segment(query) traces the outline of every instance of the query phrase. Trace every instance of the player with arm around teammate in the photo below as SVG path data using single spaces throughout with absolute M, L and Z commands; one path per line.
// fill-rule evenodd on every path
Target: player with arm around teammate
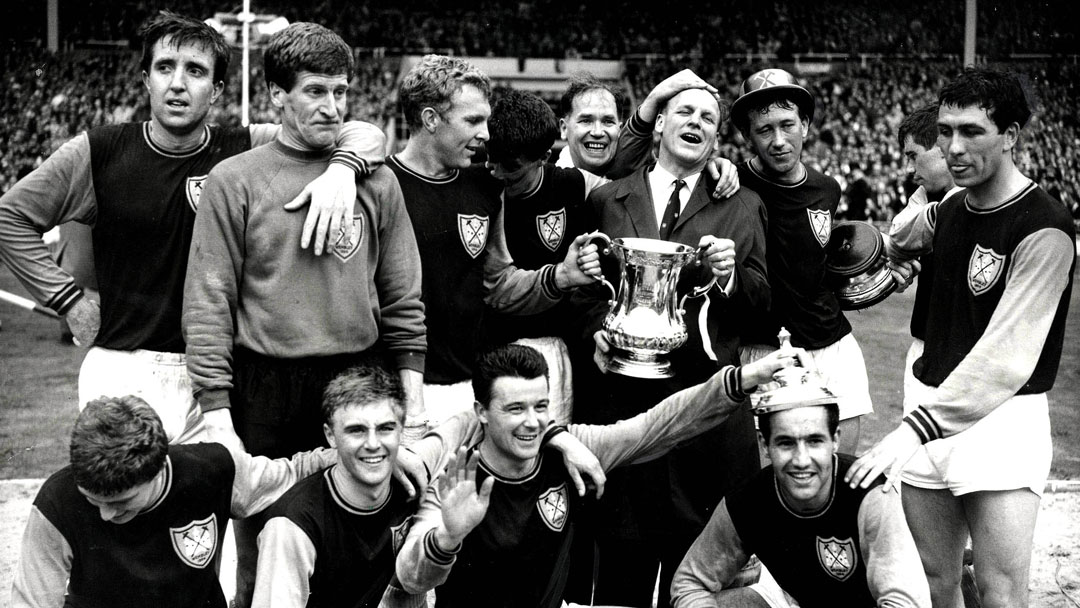
M 575 516 L 581 507 L 580 496 L 573 495 L 565 468 L 542 445 L 545 438 L 557 443 L 564 434 L 548 428 L 546 366 L 541 355 L 527 346 L 511 344 L 488 353 L 480 361 L 474 383 L 477 396 L 476 411 L 484 427 L 484 439 L 470 450 L 460 449 L 439 482 L 429 487 L 416 520 L 398 557 L 397 573 L 406 591 L 415 592 L 436 588 L 437 606 L 559 606 L 567 575 L 567 561 Z M 728 366 L 701 385 L 676 393 L 655 408 L 634 418 L 606 426 L 570 425 L 569 432 L 597 455 L 605 471 L 626 462 L 664 453 L 678 443 L 723 420 L 734 409 L 744 405 L 743 387 L 753 387 L 792 359 L 778 354 L 743 368 Z
M 569 291 L 593 281 L 585 272 L 598 265 L 595 246 L 585 246 L 585 259 L 578 261 L 584 237 L 572 238 L 564 259 L 532 271 L 517 267 L 507 251 L 501 185 L 483 165 L 473 165 L 473 159 L 489 139 L 491 79 L 465 59 L 429 54 L 420 59 L 403 78 L 398 95 L 410 134 L 403 150 L 386 161 L 399 180 L 415 235 L 421 261 L 428 348 L 423 377 L 426 415 L 433 423 L 471 407 L 473 400 L 469 381 L 480 347 L 482 318 L 486 307 L 512 314 L 532 314 L 551 308 Z
M 929 607 L 929 592 L 915 546 L 903 514 L 899 492 L 879 492 L 880 478 L 869 488 L 851 489 L 841 481 L 854 457 L 837 453 L 839 416 L 836 397 L 826 389 L 809 383 L 767 393 L 757 407 L 759 439 L 771 462 L 744 486 L 726 496 L 684 558 L 674 576 L 671 593 L 676 608 L 732 606 L 770 608 L 827 606 L 862 607 Z M 776 584 L 726 589 L 751 556 L 757 554 Z
M 338 455 L 338 462 L 320 474 L 306 478 L 290 490 L 267 511 L 267 522 L 258 537 L 259 555 L 253 607 L 377 606 L 393 575 L 395 555 L 406 535 L 417 504 L 391 472 L 401 446 L 405 418 L 404 393 L 400 378 L 380 367 L 368 365 L 350 368 L 333 379 L 326 388 L 323 401 L 324 429 L 329 443 Z M 453 417 L 423 439 L 406 448 L 418 454 L 428 472 L 438 470 L 443 454 L 470 440 L 479 428 L 471 412 Z
M 184 283 L 193 226 L 206 176 L 219 161 L 273 140 L 281 128 L 273 124 L 230 128 L 208 124 L 209 110 L 223 92 L 230 51 L 221 35 L 203 22 L 166 11 L 149 21 L 142 31 L 141 83 L 149 93 L 150 118 L 147 122 L 104 125 L 79 134 L 54 153 L 38 168 L 0 197 L 0 256 L 37 301 L 66 317 L 76 340 L 89 349 L 79 373 L 79 404 L 101 396 L 134 394 L 143 397 L 158 411 L 171 442 L 215 439 L 194 398 L 186 366 L 180 322 Z M 312 246 L 318 255 L 326 239 L 335 240 L 348 202 L 354 198 L 356 175 L 363 175 L 383 161 L 385 138 L 372 124 L 352 123 L 343 128 L 334 162 L 286 206 L 295 209 L 311 194 L 312 202 L 301 237 L 286 246 Z M 41 235 L 56 225 L 73 221 L 91 226 L 100 303 L 83 297 L 82 287 L 51 259 Z
M 383 166 L 358 185 L 350 212 L 353 237 L 340 236 L 326 257 L 288 245 L 300 238 L 304 222 L 281 208 L 329 164 L 345 113 L 349 80 L 356 64 L 350 47 L 335 33 L 315 23 L 297 22 L 270 37 L 264 53 L 266 82 L 272 104 L 280 110 L 282 127 L 275 142 L 222 161 L 211 171 L 193 234 L 184 293 L 183 324 L 188 367 L 195 393 L 208 423 L 252 453 L 274 457 L 325 445 L 321 412 L 322 391 L 333 377 L 354 364 L 385 356 L 401 376 L 409 406 L 422 407 L 420 388 L 427 345 L 418 256 L 410 220 L 394 173 Z M 262 521 L 254 519 L 237 522 L 237 605 L 248 607 L 255 575 L 256 537 Z
M 1027 606 L 1030 559 L 1036 518 L 1052 455 L 1047 393 L 1054 384 L 1061 353 L 1075 262 L 1075 230 L 1066 208 L 1018 170 L 1012 155 L 1031 112 L 1017 76 L 988 68 L 969 68 L 939 91 L 938 142 L 955 184 L 964 189 L 938 204 L 930 204 L 903 230 L 891 233 L 889 255 L 907 258 L 933 250 L 936 264 L 923 353 L 913 368 L 922 389 L 918 406 L 905 416 L 900 426 L 877 443 L 851 467 L 844 481 L 864 487 L 884 472 L 893 484 L 903 471 L 903 502 L 928 578 L 935 606 L 960 607 L 964 546 L 970 533 L 976 579 L 983 607 Z

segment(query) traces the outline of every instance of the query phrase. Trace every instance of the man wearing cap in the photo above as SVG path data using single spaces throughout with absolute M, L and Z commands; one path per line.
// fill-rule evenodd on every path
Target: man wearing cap
M 811 377 L 805 382 L 795 367 L 776 374 L 794 373 L 796 378 L 764 396 L 755 409 L 759 425 L 759 439 L 771 462 L 746 485 L 724 498 L 676 571 L 670 592 L 675 608 L 726 606 L 792 607 L 833 606 L 856 607 L 881 606 L 930 606 L 929 591 L 913 539 L 904 518 L 898 491 L 880 492 L 881 477 L 869 487 L 854 490 L 838 482 L 855 459 L 838 453 L 839 399 Z M 758 556 L 777 584 L 726 589 L 753 553 Z
M 743 324 L 742 361 L 753 360 L 775 349 L 778 330 L 783 326 L 792 333 L 792 344 L 806 349 L 825 384 L 837 395 L 840 414 L 840 452 L 853 454 L 857 450 L 861 423 L 859 417 L 873 411 L 863 356 L 835 294 L 825 283 L 826 250 L 841 192 L 836 180 L 810 168 L 801 161 L 802 146 L 814 114 L 814 98 L 785 70 L 765 69 L 752 75 L 742 84 L 742 94 L 733 104 L 731 118 L 757 155 L 738 165 L 740 182 L 760 195 L 768 212 L 766 247 L 772 308 L 757 308 Z
M 636 132 L 654 131 L 661 137 L 656 164 L 594 190 L 589 199 L 602 231 L 612 238 L 627 237 L 661 239 L 701 248 L 703 264 L 684 267 L 680 280 L 680 295 L 715 278 L 716 284 L 700 299 L 687 300 L 685 318 L 689 336 L 685 344 L 670 354 L 674 376 L 666 379 L 643 379 L 608 373 L 600 383 L 604 396 L 591 405 L 592 415 L 608 423 L 643 411 L 667 395 L 707 379 L 722 365 L 739 364 L 739 331 L 731 320 L 743 317 L 752 309 L 769 307 L 769 287 L 765 261 L 765 208 L 759 196 L 744 187 L 724 200 L 709 195 L 714 189 L 704 169 L 716 149 L 717 131 L 726 113 L 711 89 L 699 79 L 701 85 L 672 91 L 643 118 L 635 114 L 632 129 Z M 608 480 L 610 490 L 601 505 L 602 517 L 597 532 L 599 556 L 595 596 L 596 603 L 639 606 L 651 604 L 658 565 L 660 569 L 661 591 L 657 606 L 668 606 L 666 592 L 676 565 L 708 520 L 711 511 L 724 494 L 749 479 L 760 466 L 750 411 L 737 411 L 719 427 L 679 447 L 665 457 L 615 473 Z M 611 354 L 606 332 L 599 327 L 609 309 L 606 294 L 583 315 L 597 345 L 597 362 L 603 370 Z M 604 271 L 609 280 L 618 276 L 616 268 L 608 266 Z

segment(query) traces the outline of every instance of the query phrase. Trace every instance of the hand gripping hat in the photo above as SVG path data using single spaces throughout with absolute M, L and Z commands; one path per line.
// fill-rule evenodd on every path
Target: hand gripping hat
M 753 411 L 756 416 L 803 407 L 838 404 L 838 398 L 823 383 L 818 373 L 797 365 L 778 370 L 773 376 L 779 387 L 764 394 L 754 406 Z M 779 335 L 780 343 L 780 350 L 791 350 L 790 333 L 782 327 Z
M 813 97 L 809 91 L 797 83 L 793 75 L 782 69 L 766 69 L 757 72 L 748 77 L 742 84 L 740 94 L 732 106 L 731 116 L 737 120 L 746 113 L 751 106 L 755 106 L 761 101 L 772 99 L 787 98 L 792 100 L 808 118 L 808 122 L 813 123 L 815 105 Z

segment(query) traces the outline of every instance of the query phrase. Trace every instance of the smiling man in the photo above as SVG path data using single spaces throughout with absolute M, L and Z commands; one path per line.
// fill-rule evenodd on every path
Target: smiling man
M 578 250 L 584 239 L 572 239 L 562 261 L 532 270 L 516 269 L 506 247 L 501 186 L 481 163 L 472 167 L 474 158 L 488 140 L 490 82 L 487 76 L 463 59 L 428 54 L 412 67 L 402 81 L 398 97 L 409 128 L 409 138 L 403 151 L 389 158 L 387 163 L 399 180 L 415 233 L 423 270 L 423 293 L 429 349 L 424 376 L 426 414 L 434 423 L 471 407 L 473 399 L 469 383 L 480 343 L 481 321 L 485 305 L 506 313 L 536 313 L 552 307 L 570 289 L 593 282 L 578 265 Z M 596 266 L 595 253 L 584 269 Z
M 403 380 L 408 407 L 422 412 L 421 389 L 426 346 L 419 257 L 409 218 L 394 172 L 382 166 L 358 186 L 351 212 L 352 232 L 340 231 L 327 256 L 288 245 L 300 239 L 304 218 L 286 212 L 281 205 L 295 197 L 308 180 L 325 170 L 345 114 L 348 85 L 354 69 L 352 50 L 338 35 L 314 23 L 294 23 L 271 38 L 265 51 L 265 71 L 271 102 L 280 111 L 282 128 L 275 142 L 222 162 L 209 174 L 194 231 L 185 290 L 183 327 L 188 346 L 188 367 L 204 416 L 219 428 L 231 429 L 250 453 L 279 457 L 325 444 L 320 398 L 327 383 L 342 370 L 374 357 L 386 357 Z M 260 522 L 237 523 L 238 601 L 247 606 L 255 563 L 252 555 Z
M 870 487 L 853 490 L 841 481 L 854 458 L 837 453 L 839 417 L 837 399 L 826 390 L 805 391 L 806 383 L 798 388 L 806 395 L 758 406 L 759 439 L 771 462 L 746 485 L 724 497 L 706 527 L 685 556 L 674 577 L 671 592 L 676 608 L 710 608 L 724 606 L 772 608 L 811 608 L 816 606 L 929 608 L 929 593 L 915 546 L 903 514 L 899 493 L 877 491 L 883 480 L 880 476 Z M 771 585 L 725 589 L 755 553 L 779 586 Z
M 297 484 L 267 511 L 267 522 L 259 537 L 258 575 L 253 605 L 259 608 L 286 608 L 352 606 L 359 608 L 377 606 L 394 573 L 395 560 L 416 509 L 416 503 L 391 473 L 401 444 L 405 418 L 404 392 L 399 378 L 377 366 L 358 366 L 342 373 L 328 384 L 323 398 L 324 433 L 339 457 L 336 465 Z M 429 471 L 436 471 L 446 449 L 452 450 L 473 436 L 479 427 L 473 414 L 461 414 L 411 446 Z
M 562 116 L 559 120 L 560 137 L 567 142 L 558 159 L 557 165 L 561 167 L 574 167 L 604 177 L 616 152 L 622 122 L 619 115 L 620 96 L 617 90 L 589 74 L 578 74 L 569 79 L 567 88 L 560 99 L 560 109 Z
M 334 463 L 335 452 L 322 449 L 276 460 L 253 456 L 212 443 L 169 446 L 161 420 L 146 402 L 135 396 L 92 400 L 75 421 L 70 444 L 70 465 L 49 477 L 39 491 L 28 519 L 11 599 L 16 608 L 59 608 L 63 606 L 152 606 L 160 608 L 223 608 L 227 605 L 214 564 L 219 557 L 228 519 L 262 511 L 298 480 Z
M 1060 360 L 1075 266 L 1075 226 L 1066 208 L 1018 170 L 1012 157 L 1032 110 L 1017 76 L 988 68 L 968 68 L 939 92 L 938 145 L 960 192 L 925 208 L 901 231 L 893 231 L 888 254 L 904 258 L 934 251 L 937 271 L 927 319 L 925 350 L 913 367 L 918 384 L 917 406 L 905 415 L 899 428 L 886 435 L 853 465 L 845 480 L 863 487 L 883 471 L 893 481 L 903 472 L 903 504 L 929 579 L 936 607 L 962 605 L 961 584 L 964 548 L 970 533 L 975 575 L 983 607 L 1026 607 L 1033 535 L 1040 502 L 1053 455 L 1047 393 L 1054 384 Z
M 208 124 L 209 109 L 222 96 L 231 51 L 220 34 L 201 21 L 164 11 L 142 28 L 141 84 L 149 96 L 150 118 L 145 122 L 99 126 L 74 137 L 0 198 L 0 256 L 36 300 L 65 317 L 77 341 L 89 348 L 79 373 L 79 405 L 105 394 L 136 394 L 147 400 L 159 413 L 171 442 L 227 439 L 203 419 L 185 364 L 185 343 L 180 329 L 184 282 L 194 222 L 207 174 L 220 161 L 273 140 L 281 127 L 266 124 L 232 128 Z M 328 225 L 335 231 L 355 190 L 355 178 L 382 163 L 385 138 L 374 125 L 352 122 L 341 129 L 338 152 L 297 199 L 282 201 L 292 210 L 314 192 L 303 231 L 283 247 L 312 246 L 316 254 L 322 253 Z M 41 239 L 44 232 L 67 221 L 92 226 L 93 253 L 101 304 L 83 296 L 82 287 L 53 261 Z
M 826 384 L 840 399 L 842 453 L 854 453 L 858 446 L 862 416 L 873 412 L 865 364 L 859 345 L 832 289 L 825 282 L 826 247 L 830 238 L 833 218 L 840 202 L 840 187 L 836 180 L 805 165 L 801 159 L 803 145 L 814 116 L 815 99 L 789 72 L 770 68 L 754 73 L 742 83 L 742 93 L 732 107 L 732 119 L 756 155 L 738 166 L 740 181 L 759 194 L 768 211 L 767 250 L 772 306 L 758 309 L 743 323 L 743 360 L 750 360 L 777 347 L 777 333 L 784 326 L 792 335 L 792 344 L 807 349 Z
M 550 425 L 547 370 L 543 356 L 528 346 L 508 344 L 483 355 L 473 380 L 477 400 L 474 408 L 483 428 L 483 439 L 470 449 L 460 448 L 437 483 L 430 485 L 397 561 L 397 575 L 406 591 L 417 593 L 435 588 L 437 607 L 558 608 L 562 603 L 567 576 L 570 545 L 584 499 L 572 490 L 573 483 L 552 444 L 566 437 Z M 654 458 L 724 420 L 745 406 L 745 392 L 793 361 L 795 355 L 778 352 L 746 367 L 726 366 L 703 383 L 670 396 L 646 412 L 611 425 L 569 425 L 568 432 L 595 453 L 605 471 L 639 459 Z
M 671 354 L 674 377 L 667 379 L 643 379 L 607 373 L 597 380 L 603 395 L 591 404 L 591 421 L 612 422 L 644 411 L 671 393 L 702 382 L 724 365 L 738 364 L 738 329 L 730 320 L 770 305 L 765 246 L 765 208 L 757 194 L 743 187 L 724 200 L 710 195 L 714 188 L 703 171 L 717 148 L 717 130 L 726 113 L 713 93 L 695 78 L 680 86 L 681 79 L 664 81 L 673 84 L 657 109 L 653 107 L 639 124 L 652 124 L 661 141 L 656 163 L 595 190 L 588 199 L 602 231 L 613 238 L 636 237 L 667 240 L 702 249 L 704 265 L 684 267 L 678 290 L 681 295 L 715 277 L 717 285 L 702 298 L 686 301 L 687 342 Z M 760 468 L 751 412 L 738 409 L 721 425 L 659 460 L 618 471 L 608 481 L 611 490 L 601 503 L 596 532 L 599 555 L 595 600 L 601 604 L 644 605 L 651 601 L 658 565 L 662 565 L 660 606 L 666 606 L 666 592 L 672 572 L 722 496 Z M 597 364 L 603 369 L 609 348 L 601 323 L 608 312 L 607 295 L 597 290 L 584 313 L 587 335 L 594 337 Z M 618 277 L 618 267 L 605 266 L 605 276 Z M 703 477 L 710 477 L 710 484 L 699 483 Z

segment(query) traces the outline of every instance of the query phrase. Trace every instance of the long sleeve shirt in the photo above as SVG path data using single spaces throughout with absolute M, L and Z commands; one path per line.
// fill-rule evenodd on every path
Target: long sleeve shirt
M 481 524 L 464 539 L 459 555 L 447 554 L 432 541 L 433 531 L 442 524 L 441 501 L 432 483 L 397 559 L 397 575 L 405 590 L 414 594 L 442 585 L 436 592 L 438 606 L 521 606 L 523 601 L 539 606 L 559 606 L 568 566 L 567 557 L 574 519 L 581 505 L 562 463 L 543 449 L 533 471 L 518 479 L 502 477 L 481 459 L 476 481 L 479 485 L 488 475 L 496 477 L 489 507 Z M 721 423 L 734 409 L 743 406 L 745 397 L 740 388 L 737 369 L 729 365 L 702 384 L 680 391 L 646 412 L 611 425 L 569 425 L 569 431 L 594 452 L 605 470 L 663 454 L 679 443 Z
M 234 344 L 268 357 L 287 359 L 363 352 L 379 343 L 394 359 L 398 368 L 423 371 L 427 344 L 421 289 L 420 261 L 413 232 L 398 183 L 392 172 L 382 167 L 357 185 L 352 241 L 338 240 L 326 255 L 297 247 L 305 218 L 282 209 L 309 181 L 326 170 L 330 152 L 301 152 L 276 141 L 220 163 L 209 176 L 194 231 L 185 290 L 183 328 L 194 391 L 204 411 L 228 406 L 228 391 L 232 386 L 231 354 Z
M 840 465 L 834 468 L 834 494 L 823 511 L 810 515 L 796 515 L 784 506 L 769 466 L 763 469 L 751 483 L 723 500 L 673 576 L 671 595 L 675 608 L 710 608 L 722 605 L 722 589 L 732 581 L 754 552 L 782 587 L 803 606 L 888 607 L 930 607 L 929 589 L 915 545 L 904 516 L 898 491 L 882 492 L 879 483 L 866 490 L 853 490 L 836 481 L 844 475 Z M 756 527 L 748 538 L 741 534 L 748 527 Z M 739 509 L 732 509 L 732 500 L 738 500 Z M 850 458 L 842 466 L 846 471 Z
M 259 555 L 253 606 L 257 608 L 301 608 L 305 606 L 336 606 L 348 601 L 351 606 L 376 606 L 394 572 L 394 559 L 409 529 L 417 504 L 406 499 L 403 489 L 393 480 L 386 503 L 366 510 L 351 504 L 332 479 L 332 468 L 319 475 L 308 478 L 285 494 L 268 512 L 268 519 L 258 539 Z M 458 447 L 478 440 L 480 436 L 479 422 L 472 411 L 451 418 L 410 447 L 423 461 L 430 474 L 436 472 Z
M 120 350 L 142 349 L 184 353 L 180 324 L 184 280 L 193 226 L 204 180 L 212 167 L 224 159 L 275 139 L 279 125 L 255 125 L 249 128 L 205 127 L 204 143 L 180 154 L 157 146 L 150 137 L 149 122 L 102 126 L 80 134 L 52 154 L 43 164 L 0 197 L 0 257 L 37 301 L 63 315 L 82 297 L 82 287 L 55 263 L 42 240 L 42 234 L 58 224 L 73 221 L 93 226 L 94 258 L 101 300 L 101 326 L 95 345 Z M 366 123 L 347 123 L 342 130 L 336 160 L 363 174 L 382 163 L 385 138 L 377 128 Z
M 1052 387 L 1060 358 L 1075 258 L 1075 239 L 1072 221 L 1063 205 L 1033 183 L 1015 195 L 988 210 L 970 206 L 963 190 L 940 203 L 927 204 L 908 221 L 893 225 L 888 248 L 889 257 L 910 258 L 932 250 L 935 254 L 935 277 L 928 317 L 924 355 L 914 364 L 915 376 L 935 388 L 931 397 L 903 419 L 926 442 L 964 431 L 1016 394 L 1045 392 Z

